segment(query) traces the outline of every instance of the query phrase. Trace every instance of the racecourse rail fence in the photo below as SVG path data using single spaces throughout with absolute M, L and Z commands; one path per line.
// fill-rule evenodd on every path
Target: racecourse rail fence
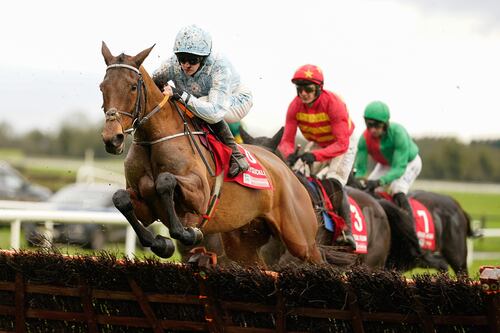
M 0 200 L 0 223 L 10 224 L 10 248 L 16 250 L 21 248 L 22 223 L 31 222 L 44 222 L 46 229 L 46 237 L 49 241 L 54 223 L 78 224 L 85 223 L 92 223 L 104 225 L 117 225 L 127 228 L 125 242 L 125 255 L 130 258 L 134 256 L 136 245 L 136 235 L 132 227 L 128 223 L 121 213 L 117 212 L 100 212 L 78 211 L 61 211 L 48 209 L 45 203 L 9 201 L 4 201 Z M 469 238 L 468 243 L 468 266 L 470 266 L 475 258 L 484 259 L 500 259 L 500 253 L 492 252 L 475 252 L 473 240 Z M 482 238 L 487 238 L 491 237 L 500 238 L 500 229 L 490 228 L 481 229 Z
M 163 262 L 153 258 L 146 260 L 118 260 L 110 255 L 68 257 L 57 253 L 39 252 L 5 252 L 0 252 L 0 332 L 7 332 L 194 332 L 233 332 L 237 333 L 306 332 L 412 332 L 500 332 L 500 294 L 485 291 L 480 283 L 464 277 L 452 278 L 448 275 L 417 275 L 410 281 L 394 271 L 369 271 L 361 266 L 343 270 L 330 266 L 285 266 L 270 272 L 254 268 L 229 267 L 200 270 L 195 267 Z M 500 268 L 493 277 L 498 282 Z

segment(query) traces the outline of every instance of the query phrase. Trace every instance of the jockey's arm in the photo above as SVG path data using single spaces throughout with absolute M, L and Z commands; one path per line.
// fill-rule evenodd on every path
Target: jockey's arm
M 295 151 L 295 140 L 297 129 L 298 123 L 296 117 L 296 113 L 293 108 L 291 103 L 287 112 L 285 126 L 283 135 L 280 143 L 278 147 L 279 150 L 283 155 L 286 158 Z
M 368 154 L 367 145 L 364 136 L 361 136 L 358 142 L 356 158 L 355 163 L 356 174 L 355 175 L 356 178 L 363 178 L 367 176 Z
M 394 140 L 394 151 L 391 162 L 391 168 L 388 173 L 380 178 L 383 184 L 388 184 L 397 179 L 401 177 L 404 173 L 408 164 L 409 154 L 409 143 L 403 135 L 397 135 Z

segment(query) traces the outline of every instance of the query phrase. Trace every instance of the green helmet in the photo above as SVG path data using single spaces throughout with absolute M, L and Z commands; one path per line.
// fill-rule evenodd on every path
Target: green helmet
M 364 112 L 364 118 L 369 119 L 373 119 L 384 123 L 388 123 L 390 116 L 390 112 L 388 106 L 384 103 L 380 101 L 374 101 L 367 105 Z

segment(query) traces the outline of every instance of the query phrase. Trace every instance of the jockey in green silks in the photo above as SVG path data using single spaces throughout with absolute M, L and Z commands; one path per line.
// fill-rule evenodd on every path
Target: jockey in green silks
M 422 163 L 417 146 L 403 126 L 389 121 L 390 113 L 388 106 L 384 102 L 376 101 L 369 104 L 365 109 L 364 114 L 366 129 L 358 142 L 357 154 L 355 164 L 355 177 L 365 180 L 365 188 L 372 192 L 379 187 L 384 187 L 392 195 L 394 203 L 408 213 L 410 219 L 414 225 L 413 212 L 407 194 L 411 186 L 421 171 Z M 424 262 L 431 262 L 428 253 L 422 252 L 421 248 L 417 247 L 413 255 Z M 369 155 L 376 163 L 374 168 L 369 175 L 367 168 Z M 418 245 L 418 240 L 415 228 L 411 229 L 415 232 L 410 236 Z
M 410 187 L 420 173 L 422 166 L 422 162 L 418 153 L 419 149 L 404 127 L 396 123 L 389 122 L 390 114 L 388 106 L 384 102 L 376 101 L 369 104 L 365 109 L 364 115 L 366 128 L 358 143 L 358 150 L 355 164 L 356 172 L 356 178 L 366 178 L 366 186 L 368 190 L 373 190 L 378 187 L 385 186 L 393 197 L 396 204 L 408 212 L 412 216 L 411 208 L 406 196 Z M 372 172 L 367 177 L 368 156 L 372 157 L 376 164 Z

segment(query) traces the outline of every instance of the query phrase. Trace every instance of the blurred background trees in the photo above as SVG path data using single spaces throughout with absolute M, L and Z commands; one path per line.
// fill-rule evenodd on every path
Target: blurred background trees
M 423 168 L 419 179 L 482 182 L 500 182 L 500 139 L 484 140 L 474 140 L 469 143 L 463 143 L 456 138 L 448 137 L 427 137 L 416 139 L 423 162 Z M 62 122 L 58 130 L 54 132 L 44 132 L 40 130 L 34 130 L 21 134 L 17 134 L 11 125 L 4 122 L 0 124 L 0 150 L 19 150 L 26 156 L 83 158 L 86 150 L 91 149 L 95 158 L 114 158 L 105 151 L 100 135 L 103 122 L 93 123 L 88 120 L 83 113 L 74 113 Z M 131 146 L 129 140 L 126 147 Z

